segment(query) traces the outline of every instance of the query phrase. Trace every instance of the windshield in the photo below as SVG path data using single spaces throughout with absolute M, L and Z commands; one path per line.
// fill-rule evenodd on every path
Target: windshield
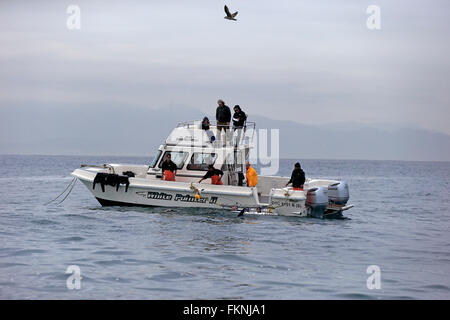
M 190 163 L 188 163 L 187 168 L 189 170 L 197 170 L 204 171 L 208 170 L 208 166 L 211 164 L 214 164 L 217 158 L 217 154 L 213 153 L 193 153 L 192 157 L 191 158 Z
M 166 151 L 163 156 L 162 161 L 159 163 L 158 167 L 161 168 L 162 166 L 163 161 L 165 161 L 168 154 L 171 154 L 171 160 L 176 164 L 178 169 L 182 169 L 189 153 L 188 152 L 178 151 Z
M 154 168 L 156 165 L 162 153 L 161 149 L 160 151 L 159 149 L 157 153 L 155 156 L 152 161 L 150 165 L 150 168 Z

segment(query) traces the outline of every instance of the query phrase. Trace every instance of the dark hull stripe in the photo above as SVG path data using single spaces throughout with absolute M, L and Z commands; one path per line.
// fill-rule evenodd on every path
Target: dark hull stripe
M 103 206 L 125 206 L 144 207 L 156 207 L 151 205 L 138 204 L 115 201 L 103 199 L 96 197 L 97 201 Z

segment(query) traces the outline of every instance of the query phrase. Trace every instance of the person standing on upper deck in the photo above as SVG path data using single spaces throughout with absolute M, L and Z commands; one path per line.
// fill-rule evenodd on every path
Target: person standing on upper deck
M 233 131 L 236 132 L 237 130 L 236 141 L 235 143 L 236 147 L 240 143 L 243 129 L 245 133 L 244 127 L 247 116 L 242 110 L 239 105 L 235 105 L 234 108 L 234 114 L 232 119 L 233 121 Z
M 210 129 L 210 124 L 211 126 L 209 119 L 206 117 L 204 117 L 202 121 L 202 131 L 203 129 L 206 133 L 209 139 L 209 142 L 212 143 L 215 141 L 215 137 L 213 133 Z
M 223 129 L 226 133 L 226 131 L 229 127 L 231 119 L 231 112 L 229 107 L 225 105 L 224 101 L 222 100 L 218 100 L 218 106 L 216 110 L 216 114 L 217 128 L 219 132 Z
M 246 120 L 247 119 L 247 115 L 243 112 L 239 105 L 235 105 L 234 107 L 233 124 L 233 128 L 234 130 L 243 128 Z

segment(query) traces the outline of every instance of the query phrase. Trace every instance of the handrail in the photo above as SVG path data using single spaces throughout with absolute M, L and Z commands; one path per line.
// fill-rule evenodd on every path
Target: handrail
M 80 168 L 91 167 L 96 168 L 100 168 L 107 169 L 113 172 L 114 174 L 115 172 L 114 168 L 113 166 L 109 164 L 97 165 L 82 164 L 81 163 Z
M 234 145 L 235 147 L 240 146 L 246 146 L 251 145 L 254 139 L 256 128 L 256 122 L 248 122 L 246 121 L 242 127 L 235 127 L 230 124 L 228 132 L 233 133 L 234 129 L 240 129 L 243 131 L 236 136 L 237 140 L 233 141 L 233 138 L 227 139 L 225 135 L 225 140 L 217 139 L 212 144 L 218 146 L 222 143 L 224 147 Z M 192 120 L 178 123 L 176 128 L 193 129 L 200 129 L 203 120 Z M 217 121 L 209 121 L 209 129 L 218 129 Z M 243 142 L 247 139 L 247 143 Z
M 192 126 L 194 127 L 195 125 L 200 124 L 201 124 L 203 120 L 193 120 L 189 121 L 179 122 L 177 125 L 177 127 L 186 127 L 186 125 L 188 129 Z M 255 129 L 256 127 L 256 123 L 254 122 L 250 122 L 246 121 L 243 127 L 236 127 L 239 128 L 244 128 Z M 217 121 L 211 121 L 210 119 L 210 126 L 213 127 L 217 127 Z M 233 127 L 232 124 L 233 123 L 230 123 L 230 127 Z

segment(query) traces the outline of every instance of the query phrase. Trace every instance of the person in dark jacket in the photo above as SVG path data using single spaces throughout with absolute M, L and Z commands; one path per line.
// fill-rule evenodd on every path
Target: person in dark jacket
M 162 171 L 162 174 L 161 178 L 162 180 L 171 181 L 175 181 L 175 177 L 177 169 L 177 165 L 172 161 L 171 160 L 171 155 L 169 152 L 166 157 L 165 161 L 163 162 L 161 167 Z
M 233 121 L 233 126 L 234 130 L 241 128 L 243 128 L 245 122 L 247 118 L 246 114 L 242 111 L 239 105 L 235 105 L 234 110 L 234 114 L 232 119 Z
M 232 119 L 233 121 L 233 129 L 235 133 L 237 131 L 235 143 L 236 146 L 240 144 L 242 135 L 242 132 L 245 131 L 244 125 L 247 118 L 247 116 L 241 109 L 239 105 L 235 105 L 234 110 L 234 114 Z
M 292 171 L 291 178 L 289 181 L 286 185 L 287 187 L 291 182 L 292 184 L 293 190 L 303 190 L 303 186 L 305 181 L 305 174 L 300 165 L 301 164 L 297 162 L 294 167 L 294 170 Z
M 199 180 L 199 183 L 206 179 L 211 178 L 211 184 L 221 185 L 223 184 L 221 180 L 221 179 L 223 175 L 223 171 L 215 168 L 214 167 L 212 164 L 208 166 L 208 170 L 206 174 Z
M 209 139 L 209 142 L 212 143 L 215 141 L 215 137 L 213 133 L 210 129 L 210 124 L 211 126 L 209 119 L 206 117 L 204 117 L 202 121 L 202 130 L 206 130 L 205 131 Z
M 204 117 L 202 121 L 202 130 L 209 130 L 210 128 L 210 122 L 208 118 L 209 117 Z
M 226 131 L 229 127 L 231 119 L 231 112 L 229 107 L 225 105 L 224 101 L 222 100 L 218 100 L 218 106 L 216 110 L 216 115 L 217 127 L 220 132 L 223 129 L 226 133 Z

